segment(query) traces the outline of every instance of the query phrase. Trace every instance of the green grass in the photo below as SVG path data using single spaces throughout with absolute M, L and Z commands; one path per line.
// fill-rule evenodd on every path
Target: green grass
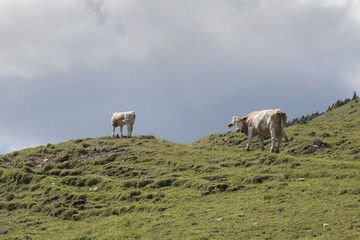
M 360 239 L 360 190 L 359 181 L 360 127 L 359 120 L 360 104 L 353 101 L 316 119 L 305 125 L 296 125 L 285 129 L 291 141 L 282 145 L 280 154 L 260 151 L 259 140 L 254 139 L 250 151 L 245 151 L 246 137 L 232 132 L 210 135 L 190 145 L 176 144 L 149 136 L 136 136 L 130 139 L 109 137 L 81 139 L 17 151 L 0 157 L 0 239 L 313 239 Z M 311 148 L 314 139 L 323 141 L 323 146 L 316 151 Z M 265 140 L 266 148 L 270 149 L 270 141 Z

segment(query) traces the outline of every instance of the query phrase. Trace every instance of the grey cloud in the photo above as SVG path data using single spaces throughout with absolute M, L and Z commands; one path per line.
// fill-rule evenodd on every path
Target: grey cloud
M 94 15 L 97 20 L 100 24 L 105 24 L 106 19 L 108 18 L 108 14 L 106 10 L 105 9 L 105 5 L 104 7 L 105 0 L 85 0 L 83 1 L 89 12 L 89 13 Z
M 0 2 L 0 13 L 4 21 L 0 21 L 0 33 L 3 37 L 0 41 L 0 106 L 2 117 L 0 121 L 0 149 L 15 149 L 23 147 L 78 138 L 111 135 L 110 117 L 113 111 L 134 110 L 138 113 L 133 134 L 151 134 L 177 142 L 190 143 L 211 133 L 228 131 L 226 125 L 233 115 L 244 115 L 251 111 L 267 108 L 281 108 L 286 111 L 290 119 L 309 113 L 326 110 L 327 106 L 338 99 L 351 95 L 360 82 L 360 70 L 359 55 L 360 21 L 353 17 L 352 4 L 334 5 L 324 4 L 324 1 L 198 1 L 147 1 L 83 0 L 79 1 L 44 2 L 35 8 L 32 1 L 19 5 L 8 4 L 6 12 Z

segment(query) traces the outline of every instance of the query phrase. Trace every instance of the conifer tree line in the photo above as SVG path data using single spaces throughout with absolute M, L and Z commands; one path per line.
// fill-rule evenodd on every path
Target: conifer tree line
M 287 126 L 291 126 L 295 124 L 306 124 L 313 119 L 325 113 L 323 112 L 321 113 L 320 114 L 318 110 L 316 113 L 309 114 L 305 116 L 306 115 L 304 115 L 299 118 L 295 118 L 292 120 L 287 122 L 286 125 Z M 353 100 L 356 100 L 356 102 L 358 101 L 357 99 L 359 98 L 356 93 L 355 90 L 352 99 L 348 98 L 347 98 L 344 100 L 337 100 L 335 103 L 328 107 L 327 111 L 325 112 L 329 112 L 335 109 L 344 105 Z

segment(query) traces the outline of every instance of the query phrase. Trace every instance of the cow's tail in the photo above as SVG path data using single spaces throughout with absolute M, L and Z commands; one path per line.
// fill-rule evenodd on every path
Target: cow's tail
M 133 112 L 132 110 L 133 114 L 133 118 L 132 116 L 133 121 L 135 121 L 136 117 L 134 110 Z
M 136 116 L 134 111 L 131 111 L 132 115 L 131 113 L 131 118 L 127 119 L 124 119 L 123 122 L 124 123 L 126 124 L 132 121 L 135 121 Z
M 285 132 L 284 126 L 286 123 L 287 116 L 286 115 L 283 111 L 279 111 L 280 113 L 280 117 L 282 136 L 286 139 L 284 140 L 288 141 L 288 138 Z

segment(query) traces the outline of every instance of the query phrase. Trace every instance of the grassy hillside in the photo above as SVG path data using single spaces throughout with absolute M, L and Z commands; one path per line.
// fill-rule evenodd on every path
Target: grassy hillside
M 360 105 L 359 100 L 353 100 L 341 107 L 333 109 L 326 114 L 318 117 L 313 120 L 312 122 L 340 122 L 344 121 L 359 120 L 360 122 Z
M 360 239 L 360 188 L 359 183 L 360 155 L 360 104 L 353 101 L 313 120 L 310 124 L 293 126 L 285 129 L 291 141 L 283 144 L 280 154 L 260 151 L 258 140 L 254 138 L 251 151 L 244 150 L 246 137 L 232 132 L 210 135 L 190 145 L 175 144 L 149 136 L 138 136 L 128 139 L 104 137 L 100 138 L 72 140 L 67 142 L 27 149 L 0 156 L 0 239 L 312 239 Z M 318 150 L 313 149 L 312 140 L 321 140 L 322 144 Z M 265 148 L 271 148 L 267 139 Z

